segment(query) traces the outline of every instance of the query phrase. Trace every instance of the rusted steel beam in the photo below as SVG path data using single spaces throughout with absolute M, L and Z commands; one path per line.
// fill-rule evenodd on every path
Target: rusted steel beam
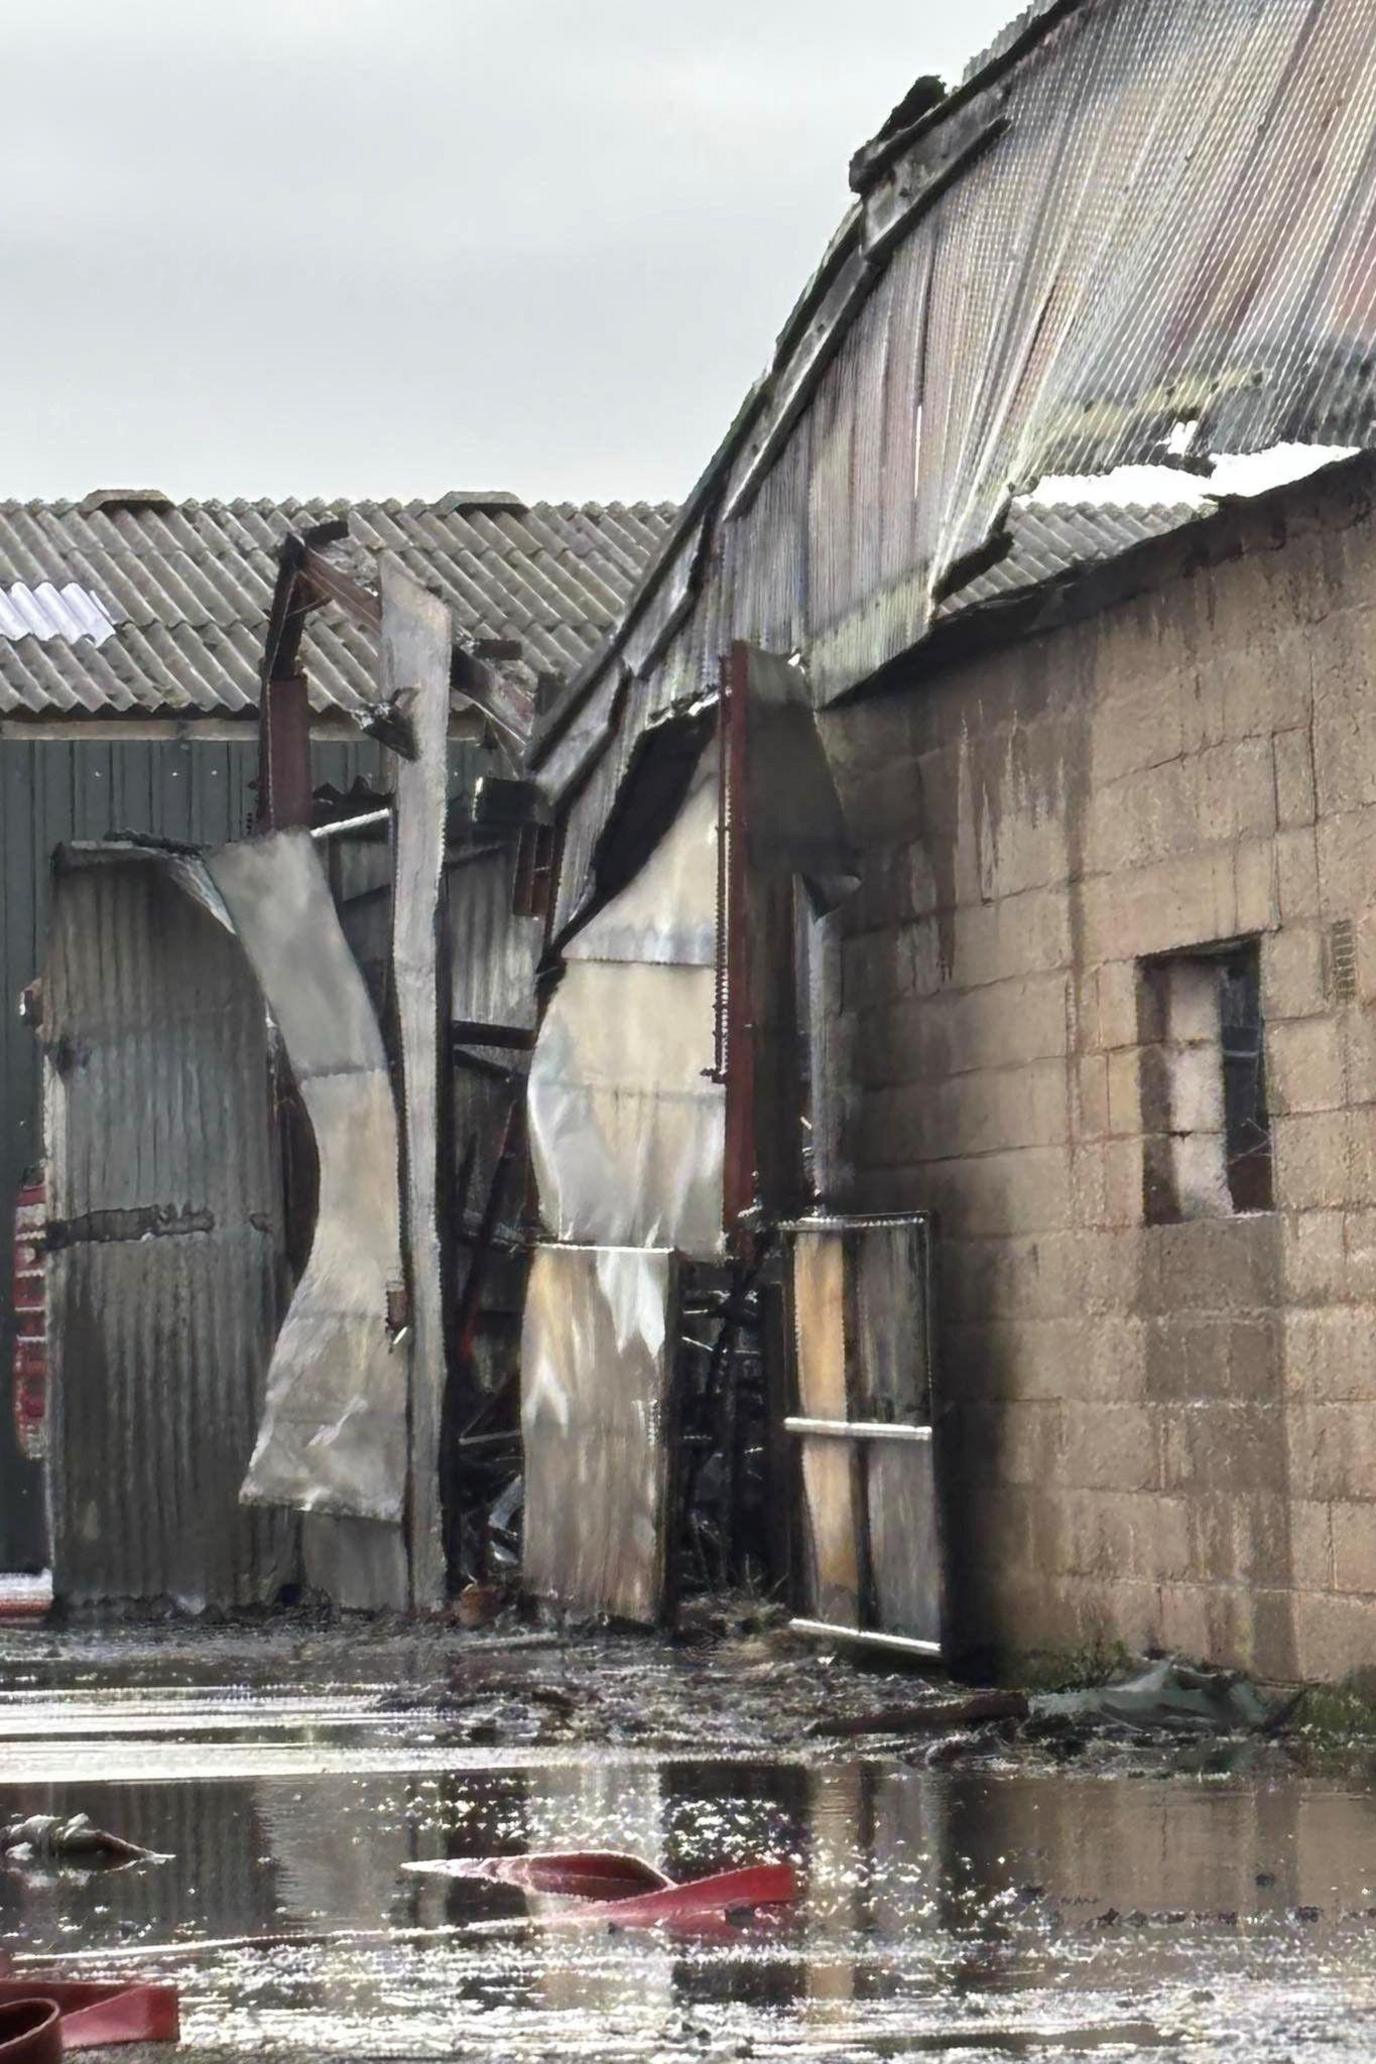
M 312 792 L 309 701 L 305 676 L 298 674 L 265 680 L 260 698 L 258 803 L 256 827 L 259 831 L 273 831 L 311 824 Z
M 282 540 L 260 675 L 258 805 L 255 828 L 263 832 L 310 824 L 312 805 L 309 703 L 305 678 L 299 671 L 299 648 L 307 612 L 315 603 L 302 578 L 308 560 L 319 557 L 319 547 L 347 535 L 347 523 L 336 521 L 312 528 L 303 535 L 290 533 Z
M 302 583 L 309 596 L 308 607 L 334 601 L 361 627 L 373 632 L 380 630 L 382 621 L 382 606 L 380 596 L 327 559 L 317 545 L 308 542 L 303 548 L 300 570 Z

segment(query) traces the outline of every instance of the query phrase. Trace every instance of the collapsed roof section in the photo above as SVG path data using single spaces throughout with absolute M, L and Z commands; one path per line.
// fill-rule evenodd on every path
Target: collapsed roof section
M 1163 460 L 1207 473 L 1211 454 L 1260 452 L 1287 443 L 1349 449 L 1376 444 L 1371 338 L 1376 289 L 1376 189 L 1370 145 L 1376 89 L 1369 0 L 1257 0 L 1244 11 L 1209 0 L 1055 0 L 1017 21 L 966 81 L 932 108 L 911 95 L 851 167 L 858 196 L 779 338 L 771 370 L 752 392 L 612 638 L 537 732 L 535 755 L 554 794 L 567 790 L 607 738 L 708 687 L 733 637 L 803 656 L 818 699 L 831 702 L 929 635 L 940 617 L 983 600 L 977 585 L 1016 542 L 1021 500 L 1047 474 L 1080 478 Z

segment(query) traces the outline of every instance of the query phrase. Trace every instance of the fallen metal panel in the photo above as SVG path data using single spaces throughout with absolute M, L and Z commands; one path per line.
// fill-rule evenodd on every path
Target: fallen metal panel
M 311 1253 L 273 1350 L 262 1429 L 243 1485 L 244 1500 L 391 1522 L 401 1520 L 406 1479 L 407 1349 L 388 1329 L 388 1296 L 402 1281 L 397 1125 L 381 1034 L 360 973 L 342 933 L 316 848 L 303 830 L 221 848 L 206 859 L 277 1025 L 315 1137 L 319 1166 L 318 1213 Z
M 670 1389 L 678 1324 L 677 1258 L 666 1250 L 543 1246 L 535 1249 L 529 1278 L 522 1344 L 522 1425 L 525 1460 L 524 1582 L 531 1593 L 581 1611 L 650 1624 L 661 1618 L 665 1605 L 666 1551 L 671 1495 Z
M 295 1529 L 285 1516 L 244 1512 L 237 1497 L 258 1421 L 283 1276 L 281 1216 L 267 1090 L 266 1028 L 257 989 L 237 942 L 178 884 L 182 870 L 126 845 L 111 860 L 60 853 L 52 882 L 43 1028 L 52 1251 L 49 1262 L 52 1379 L 51 1494 L 57 1596 L 73 1602 L 174 1600 L 190 1609 L 268 1602 L 295 1568 Z
M 418 584 L 390 554 L 379 565 L 382 612 L 380 685 L 384 702 L 394 705 L 412 726 L 415 757 L 398 761 L 396 774 L 392 960 L 398 1022 L 403 1103 L 404 1215 L 412 1334 L 408 1480 L 408 1537 L 413 1607 L 438 1609 L 447 1594 L 439 1467 L 441 1422 L 446 1370 L 441 1242 L 439 1232 L 441 1032 L 439 967 L 441 894 L 447 794 L 451 617 L 446 606 Z

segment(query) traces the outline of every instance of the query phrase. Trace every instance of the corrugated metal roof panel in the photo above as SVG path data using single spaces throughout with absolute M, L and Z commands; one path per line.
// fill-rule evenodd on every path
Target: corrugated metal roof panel
M 419 579 L 445 597 L 466 640 L 519 639 L 526 671 L 568 674 L 581 665 L 611 626 L 676 513 L 672 505 L 525 504 L 501 491 L 460 491 L 435 502 L 163 502 L 148 500 L 0 503 L 0 714 L 51 717 L 77 712 L 132 711 L 242 715 L 257 707 L 260 657 L 281 539 L 289 531 L 336 518 L 348 519 L 351 535 L 338 554 L 358 577 L 371 583 L 376 552 L 395 550 Z M 332 609 L 313 613 L 301 649 L 314 709 L 350 713 L 376 697 L 372 641 Z
M 681 530 L 701 521 L 708 544 L 671 637 L 652 642 L 683 560 L 678 537 L 658 556 L 606 645 L 536 730 L 532 757 L 554 794 L 567 792 L 605 741 L 584 710 L 631 728 L 711 676 L 734 637 L 801 654 L 820 703 L 847 695 L 955 613 L 1137 544 L 1131 523 L 1115 543 L 1102 518 L 1021 518 L 1038 483 L 1163 463 L 1188 427 L 1191 459 L 1263 453 L 1292 443 L 1327 449 L 1376 448 L 1376 394 L 1371 375 L 1376 319 L 1376 58 L 1371 0 L 1255 0 L 1244 10 L 1205 0 L 1048 0 L 1025 13 L 948 102 L 863 157 L 864 189 L 787 324 L 766 378 L 755 387 L 689 502 Z M 609 790 L 601 769 L 572 807 L 568 851 L 586 851 Z M 618 716 L 605 688 L 625 665 L 646 672 L 646 690 Z

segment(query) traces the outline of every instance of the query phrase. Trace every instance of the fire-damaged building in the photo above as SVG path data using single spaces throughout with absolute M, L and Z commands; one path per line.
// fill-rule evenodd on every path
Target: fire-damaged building
M 755 672 L 789 673 L 811 703 L 848 826 L 858 887 L 823 916 L 795 897 L 793 930 L 767 875 L 778 801 L 727 783 L 718 1022 L 727 1018 L 726 1226 L 793 1221 L 791 1394 L 812 1541 L 801 1549 L 805 1613 L 922 1634 L 916 1563 L 942 1557 L 948 1647 L 1015 1650 L 1112 1638 L 1165 1645 L 1286 1676 L 1335 1674 L 1367 1656 L 1376 1616 L 1376 1465 L 1370 1443 L 1376 1130 L 1370 841 L 1376 833 L 1369 594 L 1373 468 L 1362 454 L 1250 501 L 1231 491 L 1373 443 L 1372 8 L 1344 0 L 1269 0 L 1246 10 L 1174 0 L 1063 0 L 1027 14 L 950 95 L 920 84 L 850 168 L 856 199 L 731 431 L 607 650 L 539 729 L 532 759 L 564 826 L 557 931 L 574 980 L 601 867 L 613 863 L 655 747 L 725 678 L 725 737 Z M 933 1214 L 935 1305 L 896 1361 L 894 1317 L 905 1294 L 883 1227 Z M 922 1425 L 930 1339 L 940 1521 L 932 1527 L 897 1430 Z M 737 1095 L 754 1129 L 743 1183 L 730 1084 L 754 1072 Z M 696 1042 L 712 1076 L 713 1019 L 701 1003 Z
M 1376 841 L 1376 694 L 1365 582 L 1376 547 L 1376 193 L 1369 147 L 1376 69 L 1372 0 L 1056 0 L 1025 15 L 951 93 L 920 80 L 850 166 L 855 199 L 737 418 L 595 655 L 526 722 L 416 565 L 339 566 L 339 540 L 297 535 L 260 629 L 264 683 L 296 679 L 289 626 L 327 601 L 378 634 L 381 676 L 356 713 L 387 757 L 376 791 L 329 826 L 269 812 L 258 837 L 76 849 L 59 865 L 41 1000 L 56 1220 L 47 1273 L 58 1592 L 97 1597 L 123 1522 L 63 1401 L 109 1349 L 154 1416 L 179 1382 L 174 1320 L 157 1365 L 103 1316 L 133 1306 L 156 1333 L 202 1254 L 205 1332 L 253 1373 L 230 1454 L 244 1531 L 187 1593 L 241 1601 L 303 1580 L 342 1602 L 430 1606 L 520 1554 L 526 1591 L 575 1610 L 662 1621 L 685 1588 L 763 1581 L 819 1636 L 949 1656 L 1123 1639 L 1290 1677 L 1334 1675 L 1366 1658 L 1375 1621 L 1376 941 L 1368 848 Z M 443 776 L 451 695 L 506 746 L 461 810 Z M 520 1362 L 473 1350 L 485 1270 L 517 1278 Z M 147 1196 L 121 1172 L 158 1157 L 118 1131 L 126 1111 L 192 1159 Z M 154 974 L 160 1010 L 107 1014 L 118 957 Z M 194 1486 L 206 1450 L 194 1410 L 175 1422 L 166 1467 Z M 263 741 L 307 794 L 289 689 Z M 492 1087 L 479 1123 L 455 1118 L 453 1051 Z M 148 1569 L 121 1562 L 120 1596 L 172 1593 L 162 1546 Z
M 524 503 L 510 492 L 459 490 L 432 502 L 176 502 L 156 490 L 105 489 L 71 502 L 0 504 L 0 767 L 5 859 L 0 906 L 0 953 L 7 1007 L 0 1024 L 0 1173 L 7 1198 L 23 1188 L 13 1311 L 8 1280 L 0 1288 L 0 1342 L 7 1365 L 17 1313 L 16 1415 L 0 1414 L 0 1569 L 39 1568 L 46 1554 L 40 1461 L 49 1436 L 42 1258 L 29 1236 L 43 1216 L 40 1025 L 22 1023 L 15 1007 L 26 988 L 31 1018 L 40 1011 L 54 851 L 119 838 L 202 848 L 241 838 L 266 816 L 260 781 L 260 676 L 283 540 L 329 525 L 348 529 L 328 550 L 337 571 L 375 576 L 376 553 L 387 549 L 447 605 L 466 651 L 508 683 L 508 720 L 550 693 L 596 649 L 671 518 L 669 507 Z M 243 1342 L 194 1380 L 176 1338 L 196 1300 L 183 1279 L 163 1360 L 150 1339 L 118 1334 L 147 1303 L 138 1269 L 177 1244 L 129 1246 L 134 1220 L 105 1219 L 125 1253 L 133 1301 L 110 1309 L 113 1363 L 90 1374 L 111 1400 L 112 1422 L 92 1422 L 96 1466 L 108 1469 L 92 1554 L 112 1596 L 208 1595 L 192 1560 L 119 1553 L 145 1513 L 176 1535 L 187 1492 L 119 1386 L 145 1370 L 160 1420 L 176 1397 L 186 1415 L 177 1452 L 185 1454 L 191 1424 L 210 1448 L 229 1440 L 222 1486 L 208 1467 L 195 1481 L 194 1524 L 212 1538 L 232 1514 L 256 1416 L 252 1392 L 263 1371 Z M 381 803 L 389 751 L 365 729 L 376 694 L 376 627 L 332 602 L 305 614 L 295 662 L 309 708 L 311 797 L 300 794 L 304 766 L 276 770 L 297 782 L 296 805 L 316 829 L 365 961 L 373 972 L 380 907 L 368 877 L 379 823 L 343 835 L 333 828 Z M 450 790 L 466 881 L 493 899 L 511 840 L 506 831 L 466 840 L 458 827 L 479 776 L 508 762 L 457 687 L 450 719 Z M 125 1159 L 124 1192 L 101 1200 L 101 1210 L 175 1204 L 174 1223 L 208 1208 L 194 1167 L 172 1200 L 147 1116 L 130 1108 L 111 1153 Z M 158 1010 L 166 990 L 155 961 L 112 951 L 88 970 L 109 1014 Z M 475 1112 L 500 1099 L 501 1083 L 476 1060 L 460 1081 L 459 1103 Z M 456 1015 L 492 1016 L 492 995 L 456 996 Z M 474 1214 L 480 1210 L 491 1167 L 469 1160 Z M 464 905 L 481 936 L 487 904 L 471 890 Z M 66 1213 L 49 1211 L 49 1260 Z M 274 690 L 290 712 L 302 689 Z

